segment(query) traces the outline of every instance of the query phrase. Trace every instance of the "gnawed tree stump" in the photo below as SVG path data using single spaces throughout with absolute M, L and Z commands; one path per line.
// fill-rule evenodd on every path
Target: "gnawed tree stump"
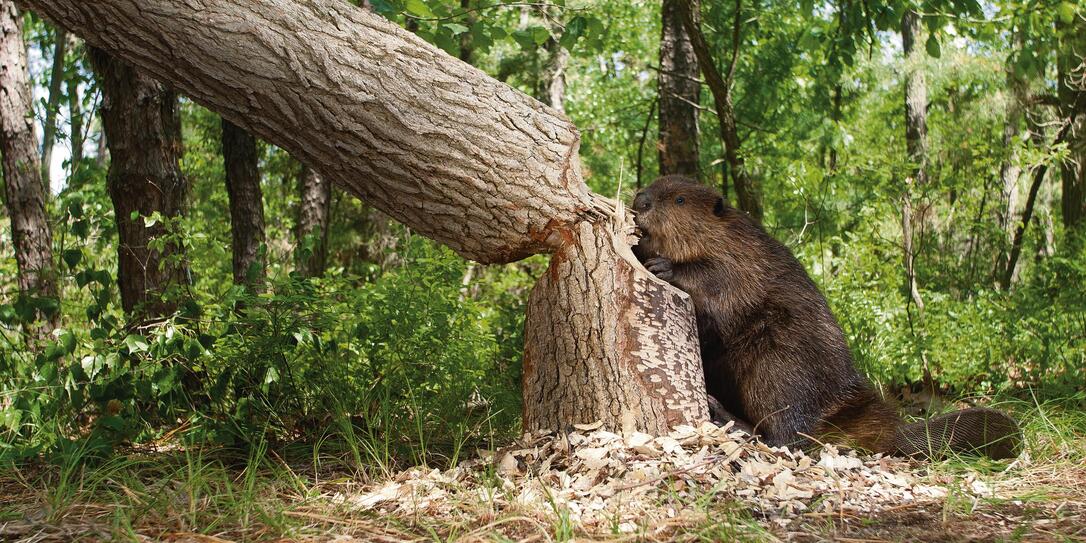
M 525 420 L 528 427 L 559 427 L 600 417 L 610 426 L 660 432 L 669 424 L 705 421 L 704 389 L 690 304 L 675 290 L 650 278 L 623 243 L 615 244 L 610 232 L 628 232 L 629 218 L 614 214 L 614 204 L 588 190 L 582 178 L 578 158 L 579 134 L 568 118 L 451 56 L 378 15 L 339 0 L 20 0 L 23 4 L 95 45 L 160 78 L 244 129 L 300 157 L 328 179 L 420 233 L 451 247 L 464 257 L 486 263 L 510 262 L 536 253 L 555 252 L 555 263 L 533 292 L 528 321 Z
M 704 381 L 696 328 L 689 297 L 646 271 L 634 258 L 624 236 L 601 224 L 580 223 L 564 246 L 553 254 L 549 268 L 534 286 L 527 305 L 523 372 L 524 430 L 563 429 L 568 425 L 602 420 L 609 428 L 663 434 L 678 424 L 708 420 Z

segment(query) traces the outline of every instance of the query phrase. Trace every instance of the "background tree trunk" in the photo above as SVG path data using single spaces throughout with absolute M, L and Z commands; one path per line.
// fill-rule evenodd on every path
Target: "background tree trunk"
M 699 69 L 690 39 L 683 26 L 683 4 L 681 0 L 663 0 L 661 18 L 662 26 L 659 56 L 658 90 L 659 102 L 658 131 L 659 135 L 659 175 L 682 174 L 695 178 L 699 178 L 698 119 L 700 92 Z M 700 26 L 700 1 L 692 0 L 690 4 L 695 19 L 694 24 Z
M 916 240 L 925 229 L 926 206 L 922 203 L 917 205 L 915 191 L 923 191 L 927 184 L 927 140 L 926 114 L 927 100 L 925 76 L 923 66 L 924 51 L 916 49 L 921 39 L 920 17 L 916 11 L 910 10 L 903 15 L 901 29 L 906 75 L 905 87 L 906 137 L 907 157 L 912 167 L 910 179 L 906 180 L 903 195 L 903 208 L 902 213 L 904 265 L 908 290 L 919 314 L 923 314 L 924 304 L 918 288 L 915 267 Z
M 52 240 L 51 229 L 45 211 L 45 195 L 41 175 L 40 159 L 33 124 L 33 110 L 25 45 L 23 35 L 22 15 L 11 1 L 0 0 L 0 152 L 7 210 L 10 217 L 20 293 L 25 296 L 56 298 L 57 294 L 52 256 Z M 33 329 L 38 336 L 46 336 L 56 325 L 56 314 L 38 314 L 44 321 Z
M 696 335 L 659 325 L 676 321 L 675 312 L 683 313 L 692 331 L 692 307 L 669 286 L 658 285 L 668 296 L 652 297 L 643 283 L 648 274 L 630 253 L 625 234 L 618 246 L 604 235 L 633 228 L 620 206 L 589 191 L 582 180 L 578 157 L 579 135 L 571 123 L 555 111 L 456 60 L 380 16 L 336 0 L 242 0 L 145 0 L 137 4 L 124 0 L 26 0 L 26 4 L 83 37 L 172 84 L 240 126 L 319 168 L 320 174 L 426 236 L 446 244 L 464 256 L 486 263 L 513 261 L 538 252 L 555 252 L 551 273 L 541 280 L 540 292 L 555 292 L 554 298 L 536 296 L 525 328 L 529 330 L 552 329 L 555 335 L 527 334 L 526 352 L 544 390 L 568 389 L 562 394 L 610 399 L 594 409 L 546 413 L 553 406 L 540 399 L 526 402 L 525 419 L 530 426 L 557 427 L 595 417 L 647 430 L 660 429 L 661 421 L 697 423 L 707 418 L 704 383 L 693 377 L 701 374 Z M 558 310 L 575 295 L 577 305 L 623 309 L 597 311 L 592 319 L 570 319 Z M 575 372 L 585 365 L 595 367 L 600 378 L 589 382 L 578 380 Z M 639 376 L 643 398 L 620 392 L 629 389 L 633 376 Z M 572 270 L 608 269 L 606 275 L 561 273 L 565 266 Z M 604 359 L 586 353 L 609 353 Z M 624 369 L 612 372 L 605 363 Z
M 222 147 L 231 220 L 233 279 L 235 284 L 247 285 L 255 292 L 262 292 L 265 284 L 265 226 L 260 173 L 258 167 L 258 152 L 255 138 L 244 130 L 223 119 L 222 124 Z
M 61 88 L 66 76 L 65 65 L 66 51 L 68 42 L 66 32 L 58 27 L 54 35 L 53 60 L 50 75 L 45 115 L 43 126 L 43 138 L 41 158 L 41 176 L 46 192 L 50 191 L 52 154 L 56 138 L 57 125 L 56 120 L 58 110 L 60 106 Z
M 467 12 L 464 25 L 469 27 L 469 31 L 463 32 L 459 38 L 459 58 L 464 62 L 471 64 L 473 63 L 474 49 L 473 36 L 470 27 L 475 23 L 476 19 L 474 12 L 471 12 L 472 4 L 471 0 L 460 0 L 460 4 L 461 12 Z
M 84 144 L 85 138 L 81 94 L 79 89 L 80 79 L 73 74 L 65 78 L 70 124 L 71 167 L 74 173 L 84 158 Z M 78 60 L 81 56 L 81 45 L 77 37 L 68 33 L 68 50 L 77 61 L 73 63 L 73 71 L 78 69 Z
M 565 72 L 570 59 L 570 52 L 559 43 L 565 29 L 558 23 L 557 17 L 547 12 L 548 8 L 541 8 L 545 24 L 550 28 L 551 37 L 543 44 L 548 56 L 539 79 L 539 87 L 538 95 L 542 102 L 564 113 L 564 98 L 566 87 Z
M 713 96 L 715 108 L 719 119 L 720 134 L 729 171 L 735 190 L 738 207 L 759 222 L 764 217 L 760 192 L 745 167 L 745 162 L 740 152 L 740 143 L 731 92 L 733 79 L 737 63 L 742 21 L 742 9 L 741 0 L 735 1 L 732 35 L 732 47 L 729 68 L 726 76 L 721 75 L 714 62 L 708 45 L 698 25 L 692 0 L 682 0 L 684 5 L 683 16 L 683 23 L 696 56 L 698 65 Z
M 180 118 L 176 94 L 164 85 L 99 49 L 92 49 L 90 55 L 103 95 L 101 114 L 109 148 L 108 190 L 113 203 L 119 238 L 118 251 L 118 282 L 124 311 L 138 318 L 159 318 L 174 312 L 178 304 L 178 294 L 170 291 L 187 285 L 188 272 L 181 247 L 169 239 L 157 241 L 170 233 L 162 220 L 148 226 L 146 218 L 157 212 L 167 220 L 181 217 L 186 201 L 187 184 L 179 168 L 181 149 Z M 152 246 L 162 244 L 161 250 Z
M 318 277 L 323 274 L 327 264 L 328 229 L 330 220 L 332 185 L 307 166 L 301 165 L 298 181 L 299 193 L 299 213 L 297 223 L 297 235 L 298 243 L 296 269 L 305 277 Z
M 1058 91 L 1059 113 L 1062 122 L 1071 127 L 1066 133 L 1069 154 L 1061 164 L 1062 192 L 1061 208 L 1065 230 L 1080 237 L 1080 241 L 1086 242 L 1086 23 L 1080 14 L 1075 16 L 1072 24 L 1062 25 L 1063 34 L 1058 53 Z
M 1018 181 L 1021 174 L 1021 168 L 1018 163 L 1019 157 L 1018 146 L 1013 139 L 1021 134 L 1026 104 L 1026 95 L 1025 82 L 1015 75 L 1013 66 L 1007 66 L 1007 100 L 1002 143 L 1007 154 L 1001 165 L 1000 175 L 1002 188 L 999 215 L 1000 224 L 1008 239 L 1012 239 L 1015 228 L 1014 220 L 1018 204 Z

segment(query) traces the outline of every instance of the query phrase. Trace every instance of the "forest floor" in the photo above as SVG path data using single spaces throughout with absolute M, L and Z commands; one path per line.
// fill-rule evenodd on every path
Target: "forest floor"
M 589 425 L 564 435 L 533 435 L 496 450 L 481 449 L 447 469 L 374 469 L 373 443 L 331 454 L 316 446 L 306 455 L 257 446 L 246 455 L 168 445 L 134 448 L 93 463 L 75 453 L 67 461 L 0 471 L 0 540 L 39 541 L 512 541 L 1086 541 L 1086 437 L 1078 414 L 1073 425 L 1043 413 L 1026 423 L 1026 451 L 1011 463 L 958 458 L 932 464 L 866 456 L 828 446 L 809 455 L 765 446 L 713 425 L 679 428 L 669 436 L 617 435 Z

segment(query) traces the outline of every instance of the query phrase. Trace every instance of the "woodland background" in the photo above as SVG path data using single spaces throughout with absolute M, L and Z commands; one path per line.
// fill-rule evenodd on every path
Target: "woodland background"
M 683 1 L 591 1 L 486 3 L 475 0 L 373 0 L 365 5 L 490 75 L 565 112 L 581 131 L 584 174 L 593 191 L 626 199 L 660 173 L 688 173 L 722 190 L 794 251 L 826 294 L 865 373 L 915 413 L 964 399 L 1021 411 L 1044 406 L 1078 413 L 1086 399 L 1086 220 L 1086 5 L 1073 1 L 766 1 L 704 2 L 699 27 L 717 75 L 702 73 L 682 25 Z M 0 222 L 0 459 L 13 467 L 35 459 L 108 458 L 117 447 L 170 442 L 248 451 L 318 450 L 364 470 L 456 460 L 466 445 L 500 442 L 518 434 L 524 306 L 529 288 L 547 266 L 544 256 L 495 267 L 467 262 L 327 184 L 296 160 L 37 17 L 19 12 L 33 92 L 32 118 L 44 213 L 33 228 L 47 234 L 34 274 L 18 269 L 11 223 L 25 221 L 6 170 L 5 216 Z

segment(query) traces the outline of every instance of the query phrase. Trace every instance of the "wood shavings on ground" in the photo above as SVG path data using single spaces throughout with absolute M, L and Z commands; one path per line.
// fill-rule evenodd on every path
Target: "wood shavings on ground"
M 639 532 L 703 513 L 705 500 L 739 501 L 765 519 L 784 527 L 795 517 L 808 514 L 873 513 L 883 509 L 941 499 L 947 496 L 947 488 L 927 484 L 915 475 L 906 460 L 876 456 L 860 457 L 828 445 L 810 456 L 799 451 L 769 447 L 738 431 L 707 423 L 699 427 L 680 426 L 667 436 L 655 437 L 639 433 L 621 435 L 601 429 L 598 424 L 580 426 L 567 434 L 539 433 L 525 436 L 518 444 L 492 452 L 482 450 L 479 456 L 446 471 L 412 468 L 360 492 L 338 492 L 332 500 L 349 509 L 359 509 L 400 517 L 478 515 L 482 503 L 496 515 L 511 512 L 565 515 L 587 532 Z

